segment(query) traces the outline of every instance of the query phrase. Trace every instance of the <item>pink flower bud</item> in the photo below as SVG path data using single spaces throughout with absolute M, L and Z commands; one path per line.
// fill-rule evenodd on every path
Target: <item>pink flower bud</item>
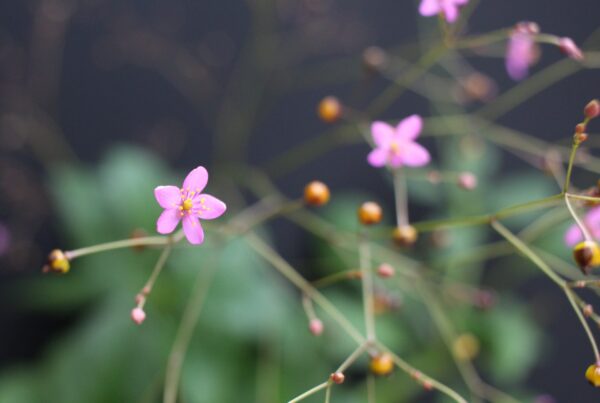
M 318 336 L 322 334 L 324 327 L 322 321 L 318 319 L 311 319 L 309 325 L 309 329 L 312 334 L 316 336 Z
M 395 270 L 390 264 L 384 263 L 379 266 L 377 270 L 377 274 L 382 278 L 388 278 L 393 277 L 395 273 Z
M 466 190 L 470 190 L 474 189 L 477 185 L 477 177 L 472 173 L 468 172 L 464 172 L 459 175 L 458 181 L 458 185 L 462 188 Z
M 580 61 L 584 59 L 584 55 L 580 48 L 576 45 L 572 39 L 567 37 L 559 38 L 558 46 L 562 53 L 575 60 Z
M 584 114 L 586 118 L 591 119 L 592 119 L 600 115 L 600 101 L 596 99 L 594 99 L 588 103 L 584 109 Z
M 139 307 L 135 307 L 131 312 L 131 318 L 135 323 L 139 325 L 145 320 L 146 316 L 146 315 L 143 309 Z

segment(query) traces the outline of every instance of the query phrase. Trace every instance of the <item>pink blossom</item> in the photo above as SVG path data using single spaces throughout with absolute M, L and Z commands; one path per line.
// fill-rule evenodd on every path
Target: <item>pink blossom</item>
M 583 219 L 583 223 L 586 227 L 592 237 L 597 240 L 600 240 L 600 206 L 596 206 L 589 210 Z M 572 247 L 583 240 L 583 235 L 579 227 L 574 223 L 566 232 L 564 237 L 564 241 L 567 246 Z
M 508 44 L 506 54 L 506 68 L 510 77 L 515 80 L 523 80 L 528 74 L 529 67 L 537 61 L 538 57 L 538 49 L 535 43 L 533 35 L 539 33 L 539 28 L 537 24 L 530 22 L 521 22 L 516 25 L 511 34 Z
M 139 325 L 145 320 L 146 316 L 146 315 L 143 309 L 139 307 L 137 307 L 131 310 L 131 318 L 135 323 Z
M 204 239 L 204 233 L 199 219 L 214 219 L 222 215 L 226 210 L 226 204 L 212 195 L 201 193 L 208 181 L 208 172 L 204 167 L 200 166 L 190 172 L 185 179 L 181 188 L 174 186 L 157 186 L 154 191 L 155 197 L 160 206 L 165 209 L 157 220 L 157 231 L 162 234 L 168 234 L 174 231 L 180 220 L 182 220 L 183 230 L 188 241 L 192 244 L 201 244 Z
M 309 329 L 311 333 L 315 336 L 317 336 L 321 335 L 324 329 L 324 326 L 321 320 L 320 320 L 316 318 L 315 319 L 311 319 L 309 323 Z
M 571 58 L 575 60 L 580 61 L 584 59 L 584 55 L 580 48 L 579 48 L 571 38 L 563 37 L 558 39 L 558 45 L 561 51 L 566 55 Z
M 375 167 L 382 167 L 388 164 L 393 168 L 397 168 L 404 165 L 414 167 L 426 165 L 430 160 L 430 154 L 426 149 L 415 141 L 422 129 L 422 120 L 420 116 L 416 115 L 412 115 L 399 122 L 396 128 L 395 128 L 384 122 L 378 121 L 372 123 L 371 128 L 372 137 L 376 146 L 368 155 L 368 160 L 369 164 Z
M 444 16 L 447 22 L 452 23 L 456 21 L 459 15 L 458 5 L 459 6 L 467 4 L 469 0 L 422 0 L 419 7 L 419 13 L 423 16 L 433 16 L 438 14 L 443 13 Z

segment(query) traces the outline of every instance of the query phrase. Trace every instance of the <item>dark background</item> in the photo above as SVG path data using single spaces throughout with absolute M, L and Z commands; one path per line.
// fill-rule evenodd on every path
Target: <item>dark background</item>
M 236 70 L 248 51 L 252 17 L 244 1 L 148 1 L 59 0 L 53 1 L 0 1 L 0 224 L 11 231 L 9 248 L 0 250 L 0 289 L 5 295 L 13 282 L 28 276 L 38 276 L 45 252 L 62 241 L 45 188 L 46 168 L 69 159 L 92 167 L 115 142 L 133 142 L 156 152 L 174 168 L 184 171 L 199 161 L 208 166 L 241 157 L 235 151 L 219 150 L 217 141 L 237 133 L 230 123 L 246 112 L 235 107 L 255 95 L 256 85 L 267 76 L 282 87 L 299 87 L 287 93 L 267 92 L 252 123 L 251 140 L 241 150 L 244 159 L 260 166 L 291 146 L 318 135 L 326 128 L 314 113 L 317 101 L 330 92 L 345 100 L 353 94 L 348 82 L 360 76 L 360 54 L 366 46 L 393 47 L 415 41 L 419 30 L 435 28 L 435 21 L 419 19 L 413 1 L 278 1 L 281 18 L 276 29 L 288 36 L 290 54 L 299 53 L 291 68 L 275 54 L 268 72 L 251 67 L 247 76 Z M 532 375 L 530 384 L 556 397 L 559 402 L 598 402 L 598 392 L 582 384 L 583 372 L 589 363 L 590 352 L 582 331 L 565 300 L 551 283 L 540 276 L 519 291 L 525 296 L 548 293 L 545 322 L 553 344 Z M 598 27 L 600 3 L 592 0 L 560 1 L 483 0 L 468 23 L 468 32 L 479 33 L 507 27 L 522 19 L 537 21 L 545 32 L 568 36 L 580 43 Z M 600 80 L 596 70 L 587 70 L 546 89 L 500 119 L 501 123 L 547 140 L 560 141 L 568 137 L 586 101 L 599 96 Z M 0 367 L 37 358 L 50 338 L 72 323 L 77 317 L 45 317 L 23 314 L 3 296 L 0 311 Z M 347 160 L 364 158 L 365 145 L 341 148 L 277 180 L 286 193 L 295 195 L 308 178 L 321 177 L 337 190 L 360 188 L 376 193 L 387 192 L 385 181 L 362 168 L 342 163 Z M 472 62 L 496 80 L 501 91 L 512 85 L 503 68 L 503 59 L 490 58 Z M 397 110 L 430 115 L 429 105 L 421 98 L 408 94 L 395 104 L 386 117 L 397 118 Z M 310 76 L 304 86 L 293 74 L 329 61 L 342 68 L 321 82 Z M 279 246 L 298 258 L 304 250 L 295 246 L 300 235 L 286 227 L 286 241 Z M 502 162 L 508 171 L 531 168 L 519 160 L 509 156 Z M 45 124 L 41 128 L 15 118 L 19 114 L 36 116 Z M 545 49 L 541 67 L 562 57 L 555 50 Z M 234 91 L 231 115 L 221 104 Z M 271 22 L 265 21 L 266 37 Z M 376 94 L 378 83 L 371 90 Z

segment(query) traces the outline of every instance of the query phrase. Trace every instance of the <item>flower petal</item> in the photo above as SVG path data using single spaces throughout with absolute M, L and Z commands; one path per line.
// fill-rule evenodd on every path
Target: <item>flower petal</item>
M 200 166 L 190 172 L 185 179 L 183 183 L 183 189 L 195 192 L 201 192 L 205 187 L 208 181 L 208 172 L 204 167 Z
M 177 226 L 181 217 L 179 209 L 165 209 L 158 218 L 156 227 L 158 232 L 162 234 L 168 234 L 172 232 Z
M 367 160 L 370 165 L 377 168 L 385 166 L 387 162 L 388 156 L 388 151 L 382 148 L 374 148 L 368 155 Z
M 208 194 L 201 194 L 198 198 L 199 202 L 197 206 L 198 210 L 197 216 L 201 219 L 205 219 L 209 220 L 217 218 L 221 216 L 226 210 L 226 205 L 224 202 L 213 196 Z
M 439 13 L 441 9 L 439 0 L 422 0 L 419 7 L 419 13 L 423 16 L 431 16 L 435 15 Z
M 408 166 L 415 167 L 421 166 L 425 165 L 429 163 L 431 158 L 428 150 L 419 144 L 414 142 L 405 143 L 403 152 L 401 154 L 403 164 Z
M 183 217 L 183 227 L 184 233 L 189 243 L 195 245 L 203 243 L 204 239 L 204 233 L 200 222 L 196 216 L 190 214 Z
M 564 239 L 565 244 L 570 247 L 572 247 L 583 240 L 583 235 L 581 231 L 577 225 L 573 223 L 569 228 L 565 234 Z
M 376 145 L 382 147 L 387 147 L 394 135 L 394 128 L 388 124 L 380 121 L 376 121 L 371 124 L 371 131 L 373 139 Z
M 156 199 L 160 206 L 166 209 L 171 209 L 178 206 L 181 202 L 181 196 L 180 189 L 175 186 L 159 186 L 154 189 L 154 194 Z
M 423 124 L 422 119 L 419 115 L 414 114 L 407 117 L 400 121 L 396 128 L 395 137 L 400 140 L 413 140 L 417 138 L 421 133 Z
M 456 21 L 458 17 L 459 14 L 457 5 L 456 5 L 452 3 L 445 3 L 443 6 L 444 14 L 445 18 L 448 23 L 452 23 Z
M 512 35 L 507 47 L 506 60 L 506 68 L 509 75 L 512 79 L 518 81 L 524 79 L 528 74 L 529 67 L 535 59 L 535 50 L 534 43 L 530 37 L 525 34 L 517 33 Z

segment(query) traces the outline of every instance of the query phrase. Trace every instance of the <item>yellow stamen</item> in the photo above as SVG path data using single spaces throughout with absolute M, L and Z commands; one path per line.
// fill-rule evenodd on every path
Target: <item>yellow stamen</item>
M 394 153 L 397 154 L 400 150 L 400 146 L 395 142 L 391 142 L 390 146 L 390 150 Z
M 193 203 L 191 199 L 189 198 L 183 202 L 182 206 L 181 206 L 183 211 L 189 211 L 193 207 Z

